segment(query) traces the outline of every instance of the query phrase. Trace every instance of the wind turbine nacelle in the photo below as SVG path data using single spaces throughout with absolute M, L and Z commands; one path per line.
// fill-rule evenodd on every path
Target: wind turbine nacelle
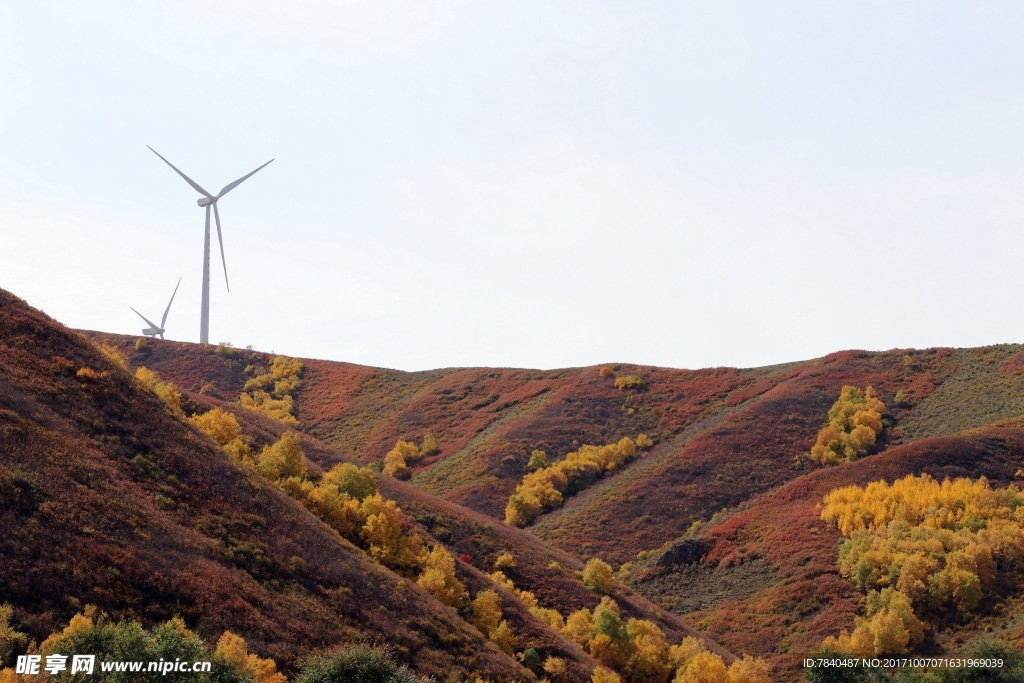
M 146 336 L 152 336 L 154 337 L 161 334 L 165 332 L 165 329 L 156 328 L 150 327 L 152 328 L 147 328 L 142 330 L 142 334 Z
M 217 201 L 208 197 L 203 197 L 197 200 L 197 204 L 201 207 L 205 207 L 216 202 Z

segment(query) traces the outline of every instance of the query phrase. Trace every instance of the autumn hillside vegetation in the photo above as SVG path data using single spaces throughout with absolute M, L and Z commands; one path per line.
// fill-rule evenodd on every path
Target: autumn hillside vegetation
M 307 460 L 304 448 L 332 453 L 267 415 L 194 392 L 158 357 L 162 350 L 180 351 L 180 344 L 155 340 L 138 350 L 133 343 L 118 346 L 130 366 L 7 293 L 0 290 L 0 622 L 0 668 L 12 666 L 16 658 L 69 638 L 89 639 L 90 655 L 117 651 L 139 660 L 193 652 L 213 662 L 219 649 L 225 663 L 216 680 L 275 682 L 273 667 L 293 679 L 316 650 L 327 654 L 340 644 L 391 642 L 395 657 L 421 674 L 452 680 L 530 681 L 534 676 L 433 595 L 454 595 L 457 585 L 447 581 L 453 565 L 396 507 L 373 490 L 376 478 L 359 467 L 321 467 Z M 336 513 L 354 500 L 359 508 L 351 542 L 312 509 Z M 392 571 L 385 565 L 402 554 L 403 543 L 416 552 L 409 570 Z M 590 658 L 576 649 L 561 649 L 572 671 L 589 664 Z M 223 365 L 240 358 L 208 351 L 209 360 Z M 77 628 L 90 618 L 93 625 L 65 634 L 70 619 Z M 313 491 L 340 504 L 321 506 Z
M 866 594 L 866 617 L 857 619 L 855 631 L 827 640 L 826 644 L 861 656 L 905 653 L 924 642 L 926 622 L 936 624 L 973 612 L 986 595 L 1020 579 L 1024 560 L 1024 497 L 1016 487 L 992 488 L 985 478 L 937 481 L 926 475 L 905 477 L 890 485 L 883 481 L 872 482 L 865 487 L 847 486 L 826 495 L 821 517 L 843 533 L 839 554 L 839 569 Z
M 363 550 L 372 558 L 387 568 L 411 576 L 419 575 L 419 583 L 448 606 L 460 606 L 466 599 L 466 590 L 456 577 L 454 560 L 442 545 L 436 545 L 431 551 L 425 548 L 422 538 L 409 530 L 409 525 L 394 501 L 386 500 L 378 493 L 373 471 L 348 463 L 338 464 L 315 482 L 309 478 L 309 468 L 299 440 L 294 432 L 286 431 L 276 443 L 265 447 L 254 459 L 239 437 L 240 428 L 234 415 L 219 409 L 190 417 L 191 423 L 209 436 L 230 454 L 305 506 L 344 538 Z
M 524 476 L 522 482 L 508 501 L 505 511 L 505 522 L 518 526 L 525 526 L 533 521 L 544 511 L 560 507 L 566 498 L 586 488 L 606 474 L 620 469 L 637 457 L 638 448 L 648 448 L 653 444 L 646 435 L 640 434 L 636 442 L 625 436 L 616 443 L 599 446 L 584 445 L 576 451 L 568 453 L 565 459 L 546 467 L 546 456 L 543 451 L 534 451 L 530 461 L 533 471 Z
M 865 454 L 874 446 L 883 429 L 883 418 L 886 408 L 873 388 L 869 386 L 864 391 L 852 386 L 844 386 L 840 397 L 828 412 L 828 424 L 820 430 L 810 453 L 811 458 L 820 464 L 829 465 L 852 461 Z
M 589 589 L 605 594 L 594 609 L 582 608 L 565 615 L 550 606 L 542 606 L 532 592 L 518 589 L 510 578 L 500 569 L 491 574 L 492 580 L 524 603 L 532 613 L 581 647 L 605 667 L 594 670 L 592 681 L 616 683 L 770 683 L 768 665 L 761 659 L 745 657 L 727 665 L 719 654 L 709 651 L 702 641 L 692 636 L 684 637 L 679 644 L 671 645 L 663 630 L 650 620 L 623 616 L 618 603 L 608 594 L 616 584 L 610 565 L 594 557 L 586 565 L 581 577 Z M 491 613 L 487 628 L 492 628 L 500 617 L 500 609 L 495 615 L 489 606 L 496 603 L 496 597 L 485 591 L 478 595 L 473 604 L 475 619 Z M 503 554 L 495 564 L 508 570 L 514 568 L 514 559 Z M 560 664 L 556 660 L 545 663 L 544 671 L 558 676 Z
M 383 472 L 388 475 L 401 479 L 406 479 L 410 476 L 409 464 L 420 459 L 423 454 L 420 449 L 413 443 L 399 439 L 394 446 L 386 455 L 383 462 Z
M 67 627 L 50 635 L 37 647 L 30 648 L 29 653 L 40 657 L 40 672 L 53 661 L 56 666 L 48 678 L 59 683 L 83 680 L 83 676 L 100 680 L 119 680 L 138 682 L 165 681 L 169 675 L 203 683 L 287 683 L 288 679 L 278 671 L 274 661 L 251 652 L 245 639 L 226 630 L 212 649 L 178 617 L 146 629 L 138 621 L 114 621 L 91 605 L 71 619 Z M 319 653 L 305 662 L 294 680 L 299 683 L 429 683 L 435 679 L 417 676 L 394 660 L 392 647 L 376 648 L 365 645 L 349 645 Z M 167 662 L 166 670 L 125 674 L 102 673 L 102 662 L 140 662 Z M 10 668 L 0 668 L 0 683 L 30 683 L 40 676 L 17 674 Z M 71 672 L 74 655 L 90 655 L 95 657 L 92 672 Z M 210 662 L 209 671 L 181 673 L 171 668 L 180 663 L 190 666 L 197 662 Z M 5 622 L 0 617 L 0 630 Z
M 269 367 L 260 372 L 256 370 L 255 375 L 246 381 L 239 401 L 242 406 L 267 415 L 290 426 L 297 427 L 298 422 L 294 415 L 294 400 L 293 395 L 301 386 L 301 376 L 305 367 L 300 359 L 283 356 L 275 356 L 271 361 Z M 251 365 L 247 367 L 255 370 L 255 366 Z
M 728 680 L 747 667 L 786 681 L 803 678 L 802 659 L 827 640 L 833 652 L 974 653 L 981 638 L 1024 645 L 1024 599 L 1013 553 L 1017 507 L 1003 501 L 1012 514 L 967 511 L 955 495 L 946 503 L 929 489 L 967 487 L 961 498 L 986 501 L 981 475 L 996 499 L 1024 478 L 1024 346 L 1002 345 L 980 348 L 837 352 L 821 358 L 765 368 L 684 370 L 624 365 L 569 369 L 450 368 L 412 373 L 304 358 L 295 386 L 277 388 L 274 355 L 153 340 L 140 350 L 132 338 L 95 333 L 96 338 L 179 388 L 184 415 L 209 420 L 213 405 L 239 418 L 237 434 L 230 424 L 213 439 L 265 493 L 286 493 L 314 522 L 381 570 L 366 529 L 372 496 L 396 504 L 398 539 L 420 538 L 415 561 L 395 568 L 422 602 L 456 625 L 463 622 L 494 652 L 552 683 L 625 681 Z M 259 390 L 276 402 L 290 395 L 295 439 L 285 437 L 288 419 L 225 402 Z M 908 506 L 904 493 L 825 504 L 825 495 L 854 485 L 862 492 L 881 480 L 927 502 Z M 112 366 L 76 363 L 66 376 L 93 393 L 118 374 Z M 375 478 L 377 491 L 324 484 L 342 460 L 366 466 L 348 471 Z M 445 675 L 406 639 L 395 656 L 444 680 Z M 671 655 L 690 637 L 703 637 L 708 654 L 683 662 Z M 162 490 L 161 505 L 196 505 L 177 491 Z M 913 521 L 912 509 L 937 518 L 945 505 L 954 522 Z M 391 610 L 362 612 L 360 624 L 393 617 L 397 610 Z M 623 435 L 639 435 L 634 450 L 619 447 Z M 932 483 L 901 484 L 907 474 Z M 270 651 L 245 634 L 263 657 Z M 503 680 L 530 680 L 517 671 Z M 662 630 L 663 643 L 643 622 Z M 842 521 L 860 517 L 863 529 Z

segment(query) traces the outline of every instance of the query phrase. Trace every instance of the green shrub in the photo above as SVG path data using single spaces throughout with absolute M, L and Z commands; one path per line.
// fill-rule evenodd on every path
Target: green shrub
M 211 661 L 211 672 L 188 673 L 189 680 L 196 683 L 250 683 L 251 679 L 225 661 L 222 656 L 210 653 L 199 636 L 188 629 L 180 618 L 174 618 L 147 631 L 137 622 L 110 623 L 101 615 L 94 621 L 95 612 L 87 609 L 85 615 L 77 615 L 62 633 L 52 635 L 39 646 L 42 654 L 58 653 L 63 655 L 84 654 L 96 655 L 95 677 L 108 683 L 136 683 L 146 681 L 167 681 L 168 677 L 158 672 L 100 672 L 99 661 L 174 661 L 178 659 L 191 662 Z M 80 674 L 70 675 L 69 669 L 47 679 L 61 683 L 89 678 Z
M 547 467 L 549 465 L 545 451 L 541 450 L 533 450 L 527 466 L 531 472 Z
M 316 657 L 306 663 L 295 683 L 431 683 L 431 679 L 418 677 L 402 665 L 397 664 L 393 659 L 390 648 L 377 649 L 364 645 L 353 645 L 343 647 L 327 655 Z

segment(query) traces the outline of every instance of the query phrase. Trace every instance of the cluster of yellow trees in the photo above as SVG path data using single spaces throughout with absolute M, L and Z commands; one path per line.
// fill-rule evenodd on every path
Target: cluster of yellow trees
M 649 448 L 653 443 L 646 435 L 640 434 L 635 442 L 626 436 L 616 443 L 600 446 L 583 445 L 578 451 L 568 453 L 564 459 L 549 466 L 541 466 L 547 461 L 543 451 L 534 451 L 530 463 L 531 468 L 537 468 L 527 474 L 507 503 L 505 514 L 506 523 L 522 527 L 532 522 L 545 510 L 555 509 L 562 505 L 566 496 L 588 487 L 607 472 L 615 471 L 636 457 L 638 448 Z
M 392 449 L 386 455 L 383 462 L 383 472 L 388 475 L 401 479 L 406 479 L 409 475 L 408 463 L 418 461 L 422 456 L 420 450 L 414 443 L 408 442 L 400 439 Z
M 283 356 L 275 356 L 272 360 L 268 371 L 247 380 L 240 401 L 241 405 L 269 416 L 291 426 L 297 426 L 298 422 L 293 414 L 294 404 L 292 394 L 301 387 L 301 377 L 304 367 L 300 359 Z
M 533 592 L 516 590 L 513 582 L 500 570 L 491 574 L 492 580 L 519 598 L 532 613 L 575 642 L 604 666 L 594 670 L 591 683 L 679 683 L 771 683 L 767 665 L 763 660 L 746 656 L 727 667 L 719 655 L 709 652 L 697 638 L 687 637 L 678 645 L 669 645 L 663 631 L 651 621 L 633 618 L 623 619 L 617 603 L 607 595 L 593 610 L 583 608 L 565 617 L 555 609 L 540 607 Z M 559 663 L 553 656 L 543 668 L 557 679 Z M 587 568 L 600 566 L 592 559 Z
M 424 436 L 421 446 L 417 447 L 414 443 L 399 439 L 391 450 L 386 455 L 383 462 L 383 472 L 388 475 L 400 479 L 406 479 L 411 474 L 407 464 L 417 461 L 423 457 L 438 453 L 440 449 L 437 441 L 432 434 L 428 433 Z
M 201 680 L 240 680 L 255 683 L 287 683 L 286 677 L 277 671 L 275 661 L 249 652 L 245 639 L 226 630 L 219 640 L 213 653 L 209 652 L 198 635 L 188 629 L 180 618 L 176 617 L 146 632 L 137 622 L 111 622 L 105 614 L 98 612 L 95 606 L 88 605 L 83 612 L 74 616 L 67 627 L 50 635 L 40 644 L 31 643 L 26 653 L 46 656 L 52 653 L 107 655 L 120 660 L 155 661 L 160 657 L 185 659 L 193 661 L 212 660 L 214 671 L 209 674 L 200 674 L 196 677 Z M 28 683 L 37 679 L 39 675 L 22 675 L 9 668 L 0 669 L 0 683 Z M 9 624 L 11 614 L 10 605 L 0 606 L 0 635 L 10 632 L 20 636 L 23 645 L 25 640 L 24 635 L 13 631 Z
M 419 535 L 404 530 L 403 516 L 395 501 L 385 499 L 379 494 L 372 470 L 347 463 L 337 465 L 315 482 L 311 480 L 299 439 L 294 432 L 285 432 L 278 442 L 263 448 L 255 457 L 241 436 L 237 419 L 228 412 L 217 408 L 190 418 L 190 422 L 213 439 L 224 449 L 304 505 L 345 538 L 382 565 L 408 576 L 418 576 L 417 582 L 445 604 L 455 607 L 462 605 L 467 597 L 466 590 L 455 574 L 455 560 L 440 544 L 428 551 Z
M 883 430 L 882 416 L 886 408 L 873 388 L 869 386 L 864 391 L 852 386 L 843 386 L 839 399 L 828 412 L 828 424 L 820 430 L 810 453 L 812 459 L 824 465 L 833 465 L 843 461 L 852 461 L 865 454 L 875 444 L 877 437 Z
M 486 589 L 478 592 L 471 604 L 471 622 L 475 626 L 502 650 L 508 654 L 512 654 L 515 646 L 515 634 L 503 616 L 500 597 L 495 590 Z
M 302 491 L 307 471 L 300 441 L 295 432 L 285 432 L 279 440 L 273 444 L 266 446 L 258 453 L 254 454 L 249 441 L 242 433 L 236 417 L 231 413 L 220 408 L 215 408 L 205 413 L 194 415 L 187 420 L 201 431 L 209 436 L 223 449 L 269 480 L 278 484 L 287 491 Z
M 940 615 L 947 611 L 971 612 L 997 579 L 997 563 L 1011 568 L 1024 565 L 1024 497 L 1014 486 L 994 490 L 984 478 L 936 481 L 926 474 L 919 477 L 908 476 L 890 485 L 883 481 L 873 482 L 864 487 L 850 486 L 834 490 L 825 497 L 821 518 L 837 527 L 845 537 L 841 542 L 839 564 L 841 572 L 867 593 L 866 618 L 858 618 L 852 634 L 845 632 L 824 644 L 860 655 L 904 653 L 924 639 L 924 625 L 918 617 L 927 608 Z
M 241 433 L 241 429 L 234 415 L 220 408 L 215 408 L 205 413 L 193 415 L 188 421 L 202 432 L 208 435 L 222 448 L 238 459 L 246 462 L 255 468 L 255 463 L 252 459 L 250 446 Z

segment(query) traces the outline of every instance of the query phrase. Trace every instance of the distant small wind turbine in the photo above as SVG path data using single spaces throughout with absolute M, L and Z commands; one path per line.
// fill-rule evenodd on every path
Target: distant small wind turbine
M 200 343 L 208 345 L 209 327 L 209 294 L 210 230 L 210 208 L 213 207 L 227 289 L 230 291 L 226 269 L 226 262 L 224 254 L 220 220 L 217 205 L 219 199 L 274 160 L 272 159 L 253 171 L 226 186 L 215 197 L 205 190 L 147 145 L 149 149 L 166 163 L 182 177 L 190 186 L 203 195 L 197 202 L 199 206 L 206 208 L 205 227 L 204 256 L 202 294 Z
M 153 337 L 158 336 L 162 339 L 164 339 L 165 326 L 170 307 L 176 294 L 181 279 L 180 277 L 178 282 L 163 315 L 160 326 L 158 326 L 140 313 L 132 307 L 130 307 L 133 311 L 150 326 L 142 330 L 143 335 Z

